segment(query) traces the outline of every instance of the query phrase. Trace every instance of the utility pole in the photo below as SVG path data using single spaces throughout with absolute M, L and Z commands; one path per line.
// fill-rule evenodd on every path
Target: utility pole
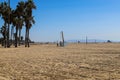
M 86 45 L 88 42 L 88 37 L 86 35 Z

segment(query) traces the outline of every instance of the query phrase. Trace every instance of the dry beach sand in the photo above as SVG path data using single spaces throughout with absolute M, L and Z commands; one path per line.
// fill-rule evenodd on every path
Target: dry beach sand
M 31 45 L 31 47 L 30 48 L 26 48 L 23 46 L 17 47 L 19 48 L 14 48 L 14 47 L 6 49 L 1 47 L 0 50 L 0 80 L 120 80 L 120 44 L 118 43 L 100 43 L 98 44 L 87 44 L 89 45 L 81 44 L 68 44 L 67 46 L 63 47 L 56 47 L 56 44 L 51 44 L 35 45 Z

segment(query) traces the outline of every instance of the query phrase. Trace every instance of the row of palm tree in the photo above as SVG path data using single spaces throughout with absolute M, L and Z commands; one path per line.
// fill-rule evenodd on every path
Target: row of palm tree
M 15 48 L 16 46 L 17 48 L 18 44 L 19 41 L 19 45 L 20 47 L 21 32 L 21 31 L 24 25 L 26 29 L 25 36 L 25 47 L 30 47 L 29 42 L 30 40 L 29 35 L 29 31 L 32 26 L 35 22 L 34 20 L 34 16 L 32 15 L 33 11 L 33 9 L 36 9 L 36 7 L 33 1 L 32 0 L 28 0 L 26 1 L 22 1 L 18 2 L 17 7 L 16 5 L 16 9 L 12 9 L 8 4 L 9 3 L 5 2 L 0 3 L 0 15 L 1 17 L 4 21 L 4 25 L 2 26 L 0 31 L 3 36 L 2 45 L 2 46 L 6 47 L 10 47 L 10 44 L 11 46 L 13 40 L 13 36 L 14 36 L 15 40 L 14 41 Z M 9 31 L 10 27 L 11 27 L 11 36 L 9 32 Z M 15 35 L 12 34 L 14 33 L 14 27 L 15 29 Z M 10 24 L 11 26 L 9 26 Z M 19 32 L 19 36 L 18 34 Z

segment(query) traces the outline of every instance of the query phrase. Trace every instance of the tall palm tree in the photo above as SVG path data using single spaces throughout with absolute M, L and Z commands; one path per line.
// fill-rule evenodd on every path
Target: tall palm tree
M 17 14 L 17 16 L 19 20 L 19 27 L 18 25 L 19 29 L 19 47 L 20 45 L 20 40 L 22 27 L 24 24 L 23 25 L 24 21 L 23 15 L 24 17 L 24 12 L 25 8 L 23 7 L 25 7 L 25 3 L 22 1 L 20 1 L 17 6 L 16 12 Z
M 36 9 L 36 7 L 33 1 L 31 0 L 27 0 L 29 1 L 25 2 L 25 15 L 24 16 L 26 29 L 25 40 L 25 47 L 30 47 L 29 42 L 30 38 L 29 37 L 29 31 L 32 26 L 32 24 L 36 23 L 35 22 L 32 15 L 32 10 L 35 9 Z
M 4 39 L 4 47 L 10 47 L 9 42 L 9 36 L 10 38 L 9 33 L 9 29 L 11 22 L 13 26 L 12 25 L 11 32 L 11 39 L 12 41 L 12 36 L 14 27 L 14 25 L 16 30 L 15 37 L 15 47 L 17 47 L 18 39 L 18 30 L 19 32 L 19 44 L 20 46 L 21 31 L 24 24 L 25 24 L 26 29 L 25 36 L 25 44 L 26 48 L 28 46 L 29 48 L 29 42 L 30 40 L 29 35 L 29 31 L 33 24 L 35 23 L 33 15 L 32 16 L 33 9 L 36 9 L 36 7 L 33 1 L 31 0 L 25 1 L 27 2 L 23 1 L 20 1 L 17 6 L 15 10 L 12 10 L 10 7 L 10 0 L 9 1 L 8 3 L 4 2 L 0 3 L 0 15 L 4 21 L 4 25 L 1 29 L 3 30 L 0 30 L 4 33 L 1 33 L 5 35 L 3 35 Z
M 7 32 L 8 30 L 7 37 L 7 46 L 9 49 L 10 46 L 10 44 L 9 37 L 10 39 L 9 35 L 10 23 L 10 16 L 12 11 L 10 5 L 10 0 L 8 0 L 8 12 L 9 12 L 7 16 L 8 16 L 8 27 Z
M 21 32 L 24 20 L 23 19 L 19 19 L 19 45 L 20 47 L 21 37 Z
M 0 13 L 2 17 L 3 21 L 4 19 L 5 32 L 4 46 L 5 48 L 7 45 L 7 41 L 9 37 L 8 28 L 7 24 L 9 23 L 9 19 L 8 15 L 10 14 L 11 10 L 7 3 L 6 2 L 2 2 L 0 5 Z
M 19 26 L 18 22 L 19 24 L 19 20 L 16 16 L 13 21 L 14 21 L 15 29 L 16 27 L 15 39 L 15 47 L 17 47 L 18 39 L 18 31 L 19 27 L 17 26 Z
M 11 23 L 12 23 L 12 25 L 13 25 L 11 30 L 11 34 L 13 34 L 14 27 L 15 27 L 16 30 L 14 37 L 15 37 L 14 43 L 15 43 L 15 47 L 17 47 L 17 44 L 18 44 L 18 29 L 19 29 L 19 25 L 21 24 L 21 20 L 19 19 L 19 17 L 18 17 L 19 15 L 18 15 L 18 9 L 12 10 L 12 15 L 11 15 Z M 13 26 L 15 26 L 13 27 Z
M 15 27 L 16 31 L 15 36 L 15 47 L 17 47 L 18 42 L 18 38 L 19 40 L 19 46 L 20 44 L 20 40 L 21 32 L 24 21 L 23 14 L 24 16 L 24 6 L 25 6 L 23 1 L 19 2 L 16 9 L 12 11 L 11 19 L 12 23 Z M 19 39 L 18 37 L 18 30 L 19 31 Z M 12 33 L 11 32 L 11 34 L 12 34 Z
M 10 23 L 11 25 L 10 20 L 10 15 L 12 10 L 11 9 L 9 5 L 8 7 L 8 25 L 7 32 L 8 30 L 7 37 L 7 47 L 9 48 L 10 47 L 10 43 L 9 39 L 10 37 L 9 33 L 10 29 L 9 31 L 10 27 Z
M 5 26 L 2 26 L 0 29 L 0 33 L 2 34 L 3 38 L 2 42 L 2 46 L 4 46 L 4 42 L 6 34 L 5 36 Z
M 14 37 L 13 33 L 14 35 L 14 28 L 15 26 L 17 32 L 17 28 L 16 27 L 18 26 L 18 22 L 17 17 L 16 10 L 12 10 L 11 19 L 12 26 L 11 31 L 11 40 L 13 36 L 15 39 L 15 40 L 12 40 L 15 41 L 14 43 L 15 43 L 16 48 L 17 46 L 16 47 L 16 42 L 17 38 L 16 40 L 16 34 Z
M 13 39 L 14 27 L 15 26 L 14 22 L 15 14 L 14 15 L 15 11 L 13 9 L 10 16 L 11 21 L 10 19 L 10 23 L 12 24 L 11 31 L 11 45 L 13 43 Z

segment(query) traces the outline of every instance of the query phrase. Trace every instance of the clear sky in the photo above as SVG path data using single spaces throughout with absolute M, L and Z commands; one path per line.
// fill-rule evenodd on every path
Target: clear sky
M 36 24 L 34 25 L 33 26 L 30 31 L 30 38 L 35 41 L 55 41 L 60 40 L 60 32 L 63 31 L 64 31 L 65 40 L 70 40 L 75 39 L 73 40 L 83 39 L 87 36 L 91 39 L 97 39 L 108 40 L 120 41 L 120 0 L 34 0 L 35 3 L 38 9 L 34 10 L 33 15 L 35 16 Z M 18 1 L 21 1 L 19 0 L 11 0 L 11 6 L 14 8 Z M 2 23 L 2 21 L 0 21 L 0 26 Z M 3 0 L 2 0 L 0 1 L 5 1 Z M 24 33 L 24 30 L 23 31 Z

